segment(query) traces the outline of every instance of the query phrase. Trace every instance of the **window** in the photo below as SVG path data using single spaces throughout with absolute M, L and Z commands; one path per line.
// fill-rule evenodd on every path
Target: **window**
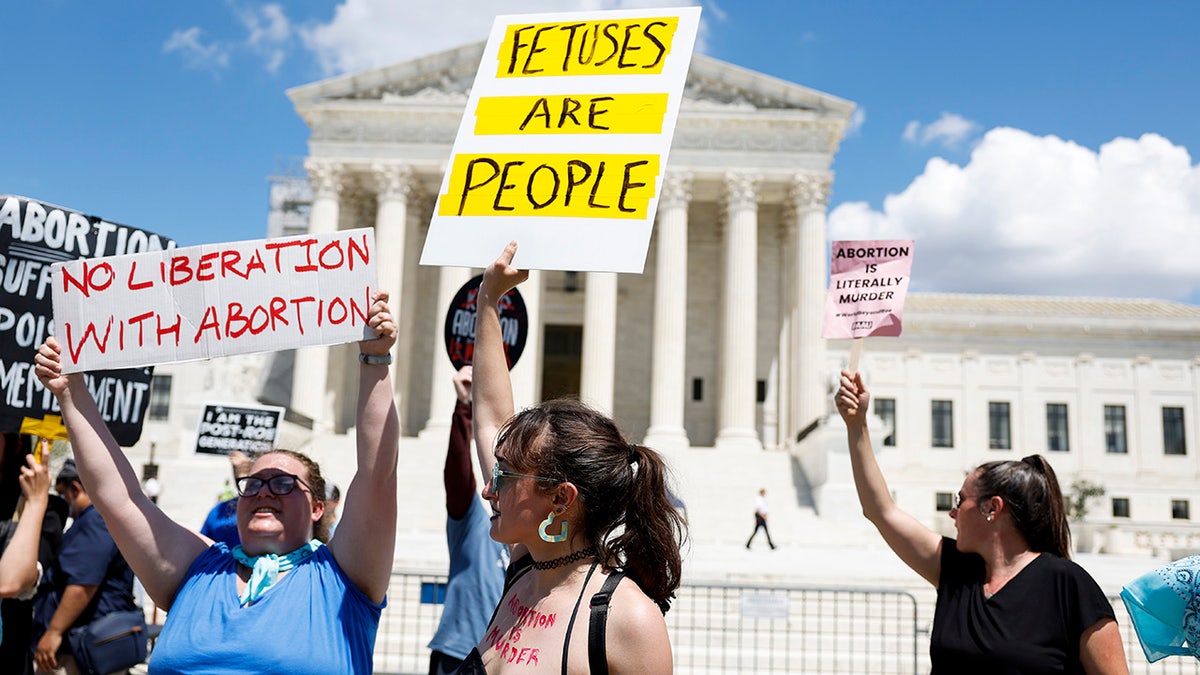
M 988 406 L 989 420 L 989 449 L 1011 449 L 1011 433 L 1010 404 L 1006 402 L 989 402 Z
M 1104 405 L 1104 425 L 1106 452 L 1110 453 L 1127 454 L 1126 437 L 1126 429 L 1125 406 L 1121 405 Z
M 703 378 L 693 378 L 692 383 L 692 401 L 703 401 Z
M 756 380 L 756 402 L 761 404 L 766 402 L 767 394 L 767 385 L 766 380 L 758 379 L 760 380 Z
M 952 401 L 944 400 L 933 400 L 931 404 L 932 412 L 932 446 L 948 448 L 953 447 L 953 406 Z
M 150 420 L 167 420 L 169 416 L 170 399 L 172 380 L 172 375 L 154 375 L 152 379 L 149 404 L 148 415 Z
M 1171 510 L 1173 519 L 1184 520 L 1190 520 L 1189 507 L 1189 501 L 1185 499 L 1171 499 Z
M 1164 453 L 1168 455 L 1186 455 L 1186 445 L 1184 419 L 1184 412 L 1182 407 L 1162 407 L 1162 415 L 1164 446 Z
M 949 512 L 953 506 L 953 497 L 952 493 L 944 492 L 937 492 L 935 495 L 935 507 L 937 512 Z
M 1119 497 L 1115 497 L 1111 499 L 1112 509 L 1112 517 L 1117 518 L 1130 518 L 1130 502 L 1128 498 Z
M 874 402 L 874 413 L 883 420 L 886 435 L 883 440 L 883 445 L 895 447 L 896 441 L 895 399 L 887 398 L 877 398 Z
M 1067 415 L 1067 404 L 1057 403 L 1046 403 L 1046 410 L 1047 446 L 1048 450 L 1065 452 L 1069 451 L 1069 439 Z

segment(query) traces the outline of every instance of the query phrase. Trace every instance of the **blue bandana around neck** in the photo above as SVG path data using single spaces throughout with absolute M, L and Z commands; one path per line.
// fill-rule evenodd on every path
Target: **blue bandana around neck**
M 236 561 L 253 570 L 245 590 L 240 597 L 241 606 L 251 605 L 276 583 L 280 574 L 290 570 L 311 556 L 322 544 L 319 540 L 313 539 L 305 545 L 284 555 L 270 553 L 258 556 L 248 556 L 240 544 L 232 548 L 232 554 Z

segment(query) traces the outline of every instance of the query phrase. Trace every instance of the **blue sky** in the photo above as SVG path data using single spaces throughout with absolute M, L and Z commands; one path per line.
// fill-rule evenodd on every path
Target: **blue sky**
M 1002 3 L 727 1 L 704 4 L 702 48 L 708 55 L 853 101 L 859 106 L 855 124 L 836 155 L 830 238 L 916 238 L 914 290 L 1154 297 L 1200 303 L 1200 125 L 1196 121 L 1200 103 L 1200 6 L 1194 3 L 1038 2 L 1018 0 Z M 20 194 L 171 236 L 184 245 L 262 237 L 265 233 L 267 177 L 306 153 L 308 132 L 284 93 L 291 87 L 483 39 L 496 13 L 665 4 L 611 0 L 472 0 L 420 3 L 389 0 L 303 1 L 282 4 L 242 1 L 146 4 L 43 0 L 9 4 L 0 52 L 5 68 L 6 105 L 0 107 L 0 193 Z

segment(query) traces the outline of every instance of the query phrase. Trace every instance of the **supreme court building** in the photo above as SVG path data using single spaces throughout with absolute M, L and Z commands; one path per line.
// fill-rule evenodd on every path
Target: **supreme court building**
M 517 406 L 574 394 L 615 416 L 627 434 L 678 459 L 692 452 L 706 468 L 690 478 L 713 502 L 756 453 L 785 457 L 780 475 L 747 477 L 732 502 L 707 507 L 714 520 L 735 512 L 739 532 L 751 486 L 770 484 L 776 508 L 808 509 L 822 520 L 859 517 L 846 462 L 845 435 L 829 399 L 850 345 L 821 339 L 827 271 L 827 203 L 835 179 L 830 167 L 855 106 L 846 100 L 697 54 L 689 73 L 643 275 L 538 270 L 520 287 L 532 324 L 522 358 L 512 371 Z M 875 393 L 880 460 L 900 505 L 928 523 L 941 523 L 966 470 L 982 462 L 1044 452 L 1059 472 L 1064 489 L 1081 477 L 1107 488 L 1088 517 L 1122 532 L 1109 540 L 1109 550 L 1200 548 L 1189 505 L 1200 500 L 1200 308 L 1166 301 L 909 294 L 903 338 L 868 340 L 861 367 Z M 389 291 L 401 331 L 391 368 L 405 436 L 444 439 L 454 402 L 451 365 L 443 346 L 443 323 L 453 294 L 479 270 L 419 266 L 417 262 L 483 47 L 483 42 L 397 64 L 305 85 L 287 92 L 311 131 L 305 174 L 273 180 L 267 237 L 374 226 L 380 287 Z M 160 368 L 155 372 L 171 379 L 160 420 L 148 422 L 146 439 L 186 453 L 200 397 L 239 397 L 283 405 L 308 443 L 343 436 L 353 426 L 357 375 L 355 344 Z M 696 495 L 693 521 L 707 515 Z

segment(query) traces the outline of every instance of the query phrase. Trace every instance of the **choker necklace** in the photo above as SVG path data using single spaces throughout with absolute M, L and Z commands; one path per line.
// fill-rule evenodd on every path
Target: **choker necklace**
M 593 545 L 564 556 L 545 561 L 534 561 L 533 568 L 540 570 L 547 570 L 561 567 L 585 558 L 591 557 L 595 557 L 597 553 L 597 548 Z

